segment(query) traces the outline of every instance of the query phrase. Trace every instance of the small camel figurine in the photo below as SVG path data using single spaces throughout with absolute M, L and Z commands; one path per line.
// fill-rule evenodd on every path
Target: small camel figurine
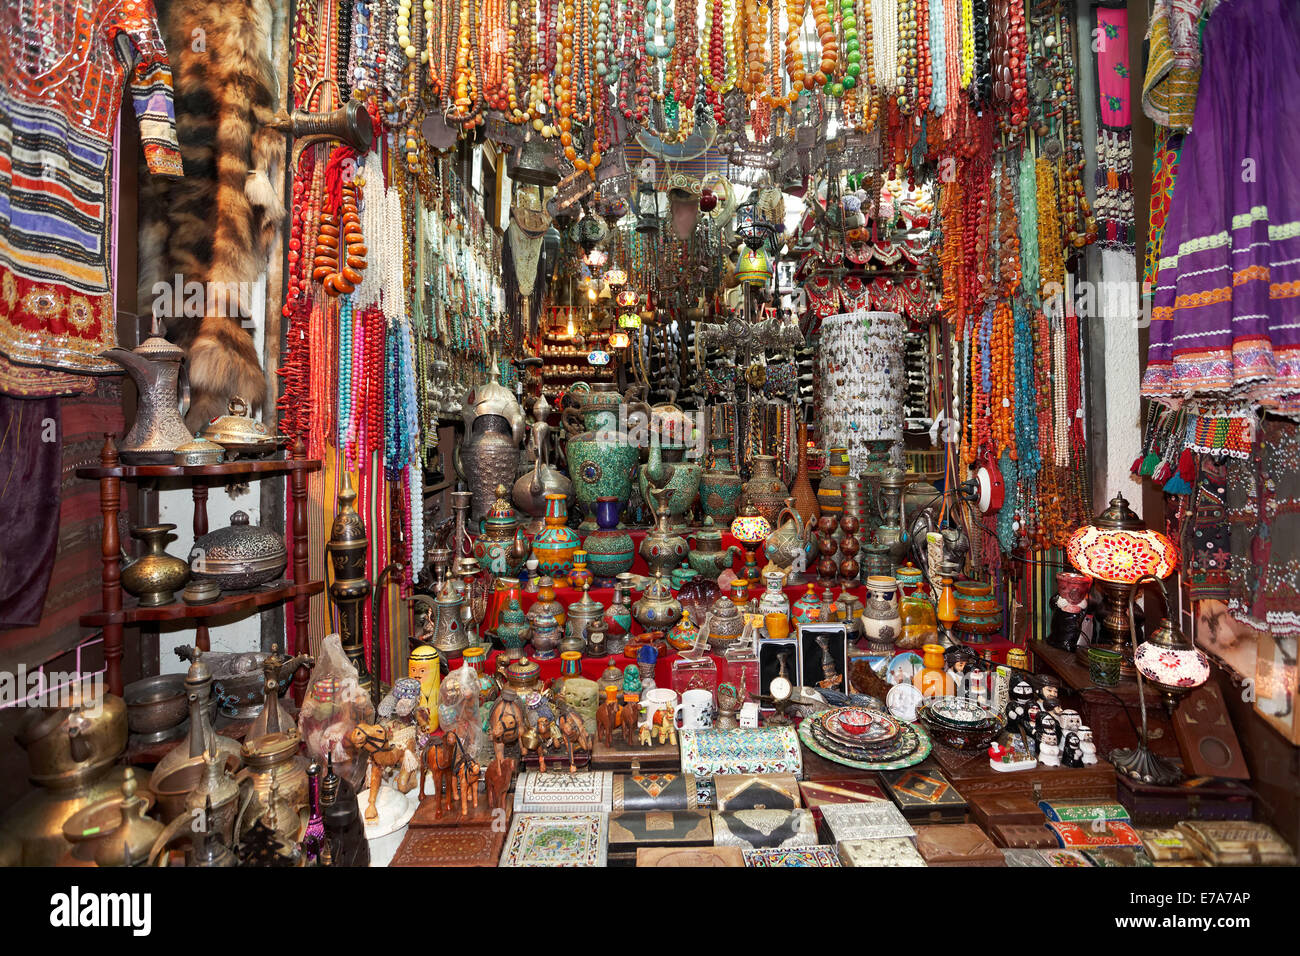
M 490 761 L 485 771 L 486 793 L 488 806 L 494 810 L 502 807 L 516 768 L 516 761 L 511 758 Z
M 470 799 L 474 808 L 478 808 L 478 785 L 481 766 L 475 758 L 467 752 L 462 741 L 456 739 L 457 755 L 452 779 L 454 787 L 453 801 L 460 800 L 460 816 L 465 817 L 468 813 Z
M 526 756 L 529 752 L 534 752 L 538 755 L 540 772 L 546 773 L 545 751 L 546 746 L 550 744 L 553 730 L 551 719 L 539 716 L 536 727 L 531 727 L 521 732 L 519 741 L 522 755 Z
M 430 739 L 421 764 L 428 769 L 433 778 L 432 793 L 435 803 L 435 818 L 442 815 L 444 797 L 449 810 L 451 804 L 459 742 L 457 735 L 451 731 L 447 731 Z M 419 796 L 422 803 L 425 795 L 425 775 L 421 772 Z
M 363 818 L 368 822 L 378 821 L 377 801 L 379 790 L 385 770 L 398 764 L 402 760 L 403 749 L 394 746 L 389 729 L 381 724 L 369 724 L 359 723 L 348 735 L 348 742 L 357 753 L 368 756 L 370 763 L 368 804 Z
M 621 708 L 615 699 L 609 699 L 597 708 L 596 715 L 596 721 L 597 727 L 596 732 L 597 740 L 607 747 L 612 747 L 614 731 L 621 718 Z
M 575 750 L 591 750 L 591 741 L 586 732 L 582 718 L 578 713 L 566 707 L 557 707 L 557 715 L 553 724 L 554 728 L 552 735 L 553 740 L 558 738 L 567 749 L 569 761 L 569 773 L 576 773 Z

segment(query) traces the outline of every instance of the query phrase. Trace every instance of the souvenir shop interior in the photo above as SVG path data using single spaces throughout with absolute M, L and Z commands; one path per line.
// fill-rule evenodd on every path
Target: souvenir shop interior
M 1295 864 L 1300 822 L 1296 649 L 1300 609 L 1300 127 L 1279 121 L 1300 89 L 1300 5 L 1289 0 L 456 0 L 19 0 L 0 16 L 0 738 L 0 862 L 52 866 L 908 866 L 1183 867 Z

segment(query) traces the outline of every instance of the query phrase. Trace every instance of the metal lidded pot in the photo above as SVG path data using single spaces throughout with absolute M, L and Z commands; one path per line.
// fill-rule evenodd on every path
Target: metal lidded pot
M 248 513 L 236 510 L 228 527 L 210 532 L 196 539 L 190 553 L 190 564 L 194 578 L 214 581 L 226 590 L 248 589 L 277 579 L 287 566 L 287 550 L 281 536 L 266 528 L 250 525 Z
M 278 439 L 268 431 L 264 425 L 251 417 L 251 411 L 245 399 L 236 395 L 229 402 L 228 414 L 214 418 L 201 429 L 201 437 L 222 447 L 232 459 L 238 456 L 260 457 L 276 450 L 279 445 Z

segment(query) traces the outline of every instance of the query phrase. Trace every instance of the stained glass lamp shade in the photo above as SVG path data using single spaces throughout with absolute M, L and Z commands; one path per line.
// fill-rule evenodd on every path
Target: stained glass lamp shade
M 753 513 L 745 513 L 736 517 L 731 524 L 731 532 L 734 537 L 751 548 L 763 543 L 772 532 L 771 524 L 761 514 Z
M 1173 573 L 1179 560 L 1179 548 L 1163 533 L 1145 529 L 1107 529 L 1091 525 L 1079 529 L 1068 539 L 1066 550 L 1071 563 L 1082 572 L 1103 581 L 1127 585 L 1145 576 L 1164 578 Z
M 1171 575 L 1179 562 L 1179 549 L 1165 534 L 1146 528 L 1121 495 L 1117 495 L 1091 525 L 1080 528 L 1071 535 L 1066 544 L 1067 557 L 1077 569 L 1095 579 L 1104 599 L 1102 611 L 1098 618 L 1099 628 L 1092 642 L 1094 646 L 1122 647 L 1129 641 L 1130 619 L 1127 596 L 1128 586 L 1148 576 L 1159 579 Z

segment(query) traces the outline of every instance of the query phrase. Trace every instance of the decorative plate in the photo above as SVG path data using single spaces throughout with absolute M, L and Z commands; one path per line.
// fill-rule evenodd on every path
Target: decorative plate
M 804 745 L 814 753 L 830 761 L 858 769 L 873 771 L 901 769 L 913 766 L 925 759 L 931 751 L 931 739 L 922 727 L 909 725 L 903 728 L 904 732 L 910 731 L 916 735 L 918 741 L 913 752 L 894 760 L 883 762 L 866 761 L 846 757 L 832 751 L 820 743 L 814 736 L 812 729 L 812 722 L 805 720 L 798 728 L 799 738 Z
M 903 651 L 890 658 L 884 677 L 892 685 L 903 683 L 910 684 L 914 676 L 924 670 L 924 662 L 921 656 L 912 651 Z
M 886 704 L 891 715 L 897 719 L 906 722 L 916 721 L 918 710 L 924 699 L 920 690 L 910 683 L 900 683 L 893 686 L 886 696 Z
M 976 701 L 967 698 L 952 696 L 934 697 L 928 704 L 929 713 L 942 720 L 961 725 L 979 725 L 991 720 L 995 722 L 998 718 L 997 713 Z
M 883 714 L 859 707 L 844 707 L 818 713 L 815 717 L 820 723 L 820 727 L 829 737 L 849 746 L 872 749 L 876 746 L 883 746 L 895 739 L 900 732 L 899 723 Z M 853 733 L 844 726 L 856 718 L 866 724 L 866 730 L 860 733 Z
M 851 759 L 874 761 L 880 761 L 897 759 L 911 752 L 918 745 L 915 735 L 902 730 L 893 740 L 885 741 L 877 745 L 862 746 L 855 743 L 847 743 L 827 733 L 819 722 L 814 718 L 812 732 L 819 743 L 831 750 Z

